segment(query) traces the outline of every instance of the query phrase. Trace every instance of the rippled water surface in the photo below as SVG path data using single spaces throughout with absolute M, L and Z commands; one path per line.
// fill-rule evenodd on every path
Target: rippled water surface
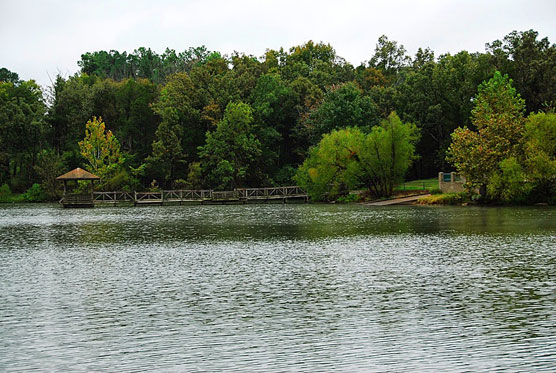
M 375 208 L 351 205 L 268 205 L 127 207 L 64 210 L 55 205 L 0 206 L 0 371 L 129 371 L 148 370 L 181 371 L 478 371 L 491 370 L 554 371 L 556 367 L 556 208 L 447 208 L 403 207 Z

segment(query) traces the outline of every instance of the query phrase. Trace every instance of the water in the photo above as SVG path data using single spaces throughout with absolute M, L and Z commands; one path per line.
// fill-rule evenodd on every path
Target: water
M 398 207 L 374 208 L 350 205 L 287 205 L 126 207 L 64 210 L 54 205 L 0 206 L 0 371 L 128 371 L 151 370 L 174 371 L 476 371 L 492 370 L 555 371 L 556 363 L 556 208 L 460 208 Z

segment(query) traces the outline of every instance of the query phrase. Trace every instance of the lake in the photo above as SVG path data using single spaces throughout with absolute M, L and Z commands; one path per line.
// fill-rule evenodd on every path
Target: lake
M 177 371 L 418 371 L 476 371 L 493 370 L 554 371 L 556 367 L 556 208 L 546 207 L 503 208 L 403 206 L 373 207 L 354 205 L 272 204 L 211 206 L 99 207 L 75 210 L 40 205 L 0 205 L 0 371 L 127 371 L 150 370 Z

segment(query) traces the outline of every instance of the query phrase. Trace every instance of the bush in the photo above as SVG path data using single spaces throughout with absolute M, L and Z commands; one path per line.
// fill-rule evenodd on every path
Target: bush
M 294 184 L 293 179 L 296 173 L 297 169 L 289 165 L 285 165 L 287 166 L 282 167 L 277 173 L 274 179 L 275 184 L 277 185 L 288 186 Z
M 202 187 L 202 170 L 200 162 L 192 162 L 189 166 L 189 170 L 187 180 L 186 187 L 190 189 L 201 189 Z
M 176 179 L 178 180 L 174 180 L 172 184 L 173 189 L 180 190 L 187 189 L 187 187 L 188 183 L 183 179 Z
M 487 187 L 487 195 L 491 200 L 505 202 L 514 202 L 521 203 L 525 202 L 531 190 L 531 185 L 526 182 L 526 175 L 518 161 L 514 157 L 505 159 L 499 163 L 499 171 L 494 173 L 489 180 L 489 183 Z
M 468 201 L 469 199 L 467 193 L 464 192 L 460 193 L 452 193 L 432 195 L 427 197 L 424 197 L 418 200 L 418 204 L 423 205 L 457 205 Z
M 10 188 L 8 184 L 2 184 L 4 185 L 0 186 L 0 202 L 7 202 L 11 201 L 12 195 L 11 189 Z
M 355 194 L 349 194 L 345 195 L 338 197 L 337 202 L 343 203 L 347 203 L 356 202 L 359 200 L 359 195 Z
M 43 202 L 47 200 L 48 198 L 46 194 L 40 184 L 34 183 L 22 196 L 22 200 L 26 202 Z
M 0 186 L 0 196 L 9 195 L 13 194 L 12 193 L 10 188 L 8 184 L 2 184 L 4 185 Z
M 139 185 L 138 179 L 131 175 L 124 169 L 121 169 L 106 181 L 102 187 L 103 190 L 108 191 L 119 191 L 130 192 L 138 189 Z

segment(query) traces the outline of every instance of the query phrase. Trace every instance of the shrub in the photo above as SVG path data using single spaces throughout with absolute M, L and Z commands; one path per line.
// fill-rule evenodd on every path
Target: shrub
M 121 191 L 130 192 L 138 189 L 139 185 L 138 179 L 131 175 L 124 169 L 120 169 L 102 185 L 102 189 L 106 191 Z
M 174 189 L 181 190 L 186 189 L 188 184 L 185 179 L 176 179 L 178 180 L 174 180 L 172 184 Z
M 8 202 L 11 200 L 12 194 L 11 190 L 8 184 L 2 184 L 4 185 L 0 186 L 0 202 Z
M 42 202 L 47 201 L 48 197 L 44 191 L 40 184 L 34 183 L 22 196 L 23 201 L 28 202 Z
M 347 203 L 356 202 L 359 200 L 359 195 L 355 194 L 349 194 L 345 195 L 338 197 L 337 202 L 343 203 Z
M 439 194 L 433 195 L 426 197 L 424 197 L 418 200 L 418 204 L 425 205 L 455 205 L 463 203 L 468 200 L 468 194 L 464 193 L 457 193 Z

